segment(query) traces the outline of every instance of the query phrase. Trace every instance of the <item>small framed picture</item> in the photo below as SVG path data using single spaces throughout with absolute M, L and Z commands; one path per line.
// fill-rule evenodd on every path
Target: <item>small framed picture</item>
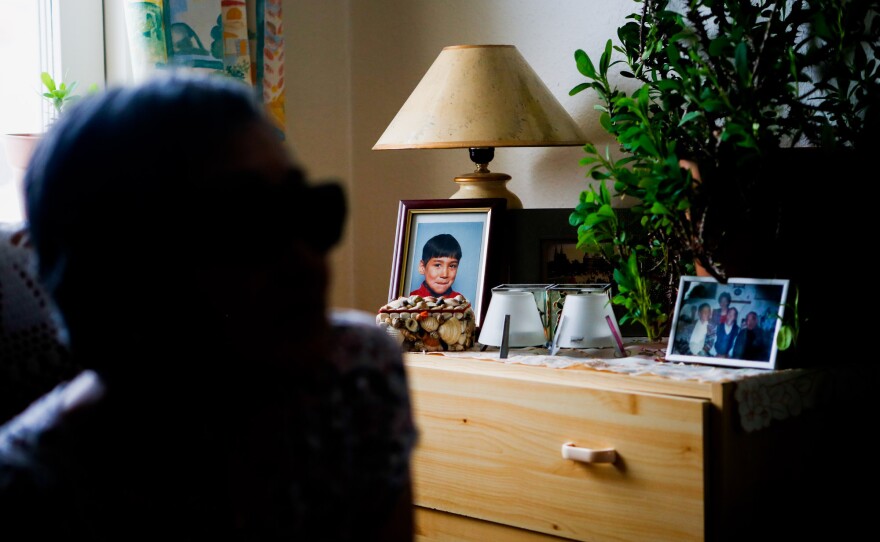
M 610 283 L 613 277 L 613 269 L 598 256 L 592 256 L 577 248 L 577 239 L 570 240 L 566 239 L 544 239 L 541 243 L 541 262 L 542 268 L 541 283 L 585 284 Z
M 449 297 L 461 294 L 473 307 L 477 328 L 481 325 L 493 286 L 503 282 L 501 273 L 504 268 L 503 254 L 497 244 L 502 219 L 501 215 L 506 209 L 506 200 L 499 198 L 480 199 L 408 200 L 400 200 L 399 207 L 389 297 L 389 301 L 413 294 Z
M 666 356 L 666 360 L 737 367 L 775 369 L 777 350 L 776 338 L 781 326 L 790 281 L 783 279 L 730 278 L 725 285 L 710 277 L 681 276 Z

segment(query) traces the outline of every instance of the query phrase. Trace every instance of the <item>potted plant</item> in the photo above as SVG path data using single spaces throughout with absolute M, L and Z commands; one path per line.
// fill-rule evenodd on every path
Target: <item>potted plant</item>
M 46 90 L 41 95 L 49 101 L 53 109 L 53 115 L 51 118 L 50 123 L 59 117 L 65 109 L 82 97 L 73 93 L 77 85 L 77 81 L 73 81 L 69 84 L 62 82 L 56 82 L 49 72 L 41 72 L 41 81 Z M 90 87 L 89 92 L 93 92 L 98 88 L 94 84 Z
M 820 293 L 803 257 L 815 239 L 805 233 L 814 230 L 810 194 L 810 176 L 850 174 L 878 134 L 878 107 L 880 92 L 876 54 L 880 47 L 880 0 L 750 0 L 692 0 L 688 2 L 645 0 L 617 31 L 618 44 L 609 40 L 596 63 L 581 49 L 575 53 L 576 68 L 587 80 L 570 90 L 572 95 L 591 90 L 598 100 L 602 126 L 620 145 L 615 153 L 588 143 L 582 162 L 599 185 L 582 192 L 569 222 L 578 229 L 578 246 L 604 255 L 613 266 L 619 292 L 613 301 L 626 307 L 629 318 L 663 329 L 673 306 L 679 275 L 705 272 L 724 283 L 731 276 L 791 278 L 799 299 L 799 313 L 804 319 Z M 632 225 L 622 229 L 612 208 L 612 195 L 634 200 Z M 620 67 L 620 76 L 633 82 L 629 93 L 617 85 L 611 70 Z
M 28 164 L 33 151 L 43 133 L 14 133 L 12 134 L 4 134 L 4 138 L 7 160 L 11 168 L 21 177 Z M 68 84 L 61 82 L 56 82 L 49 72 L 41 72 L 41 82 L 45 90 L 41 95 L 52 105 L 52 114 L 50 118 L 50 123 L 59 117 L 64 111 L 79 99 L 80 95 L 74 94 L 77 84 L 76 80 Z M 93 84 L 88 91 L 93 93 L 98 87 Z

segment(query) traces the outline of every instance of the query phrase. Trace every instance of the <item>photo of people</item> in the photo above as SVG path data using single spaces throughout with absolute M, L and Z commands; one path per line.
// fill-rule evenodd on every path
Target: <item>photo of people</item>
M 400 200 L 388 300 L 415 295 L 426 297 L 454 297 L 461 295 L 469 302 L 475 315 L 476 327 L 480 326 L 488 303 L 492 287 L 500 283 L 505 267 L 504 255 L 500 251 L 499 227 L 504 223 L 496 218 L 505 212 L 507 201 L 502 198 L 456 199 L 451 198 L 444 200 Z
M 685 361 L 742 367 L 774 368 L 776 353 L 776 335 L 781 325 L 789 281 L 781 279 L 731 279 L 724 285 L 710 277 L 682 277 L 679 290 L 666 358 L 672 361 Z
M 422 222 L 415 226 L 413 249 L 410 253 L 408 265 L 409 275 L 407 281 L 409 286 L 407 293 L 411 295 L 453 297 L 460 294 L 473 304 L 477 301 L 476 297 L 481 276 L 480 267 L 485 224 L 480 220 L 469 222 Z
M 461 246 L 453 235 L 446 233 L 441 233 L 428 240 L 424 245 L 422 251 L 422 257 L 419 263 L 419 273 L 425 277 L 420 287 L 410 292 L 410 295 L 419 295 L 423 297 L 454 297 L 461 295 L 453 289 L 455 279 L 462 254 Z

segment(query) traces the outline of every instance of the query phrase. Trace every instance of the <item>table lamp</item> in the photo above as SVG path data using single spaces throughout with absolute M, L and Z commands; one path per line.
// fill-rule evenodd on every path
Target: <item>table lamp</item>
M 496 147 L 582 146 L 587 141 L 580 128 L 513 45 L 457 45 L 444 48 L 374 146 L 372 150 L 469 148 L 470 157 L 476 167 L 473 173 L 463 174 L 453 178 L 460 188 L 450 199 L 473 198 L 505 198 L 509 209 L 522 209 L 522 201 L 505 186 L 512 177 L 488 170 Z

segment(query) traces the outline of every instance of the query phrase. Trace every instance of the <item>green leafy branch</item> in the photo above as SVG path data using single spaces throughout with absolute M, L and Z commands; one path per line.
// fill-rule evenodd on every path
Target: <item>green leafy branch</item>
M 630 321 L 641 324 L 649 341 L 654 341 L 663 336 L 673 301 L 677 278 L 669 273 L 670 262 L 667 244 L 657 239 L 641 240 L 633 237 L 612 206 L 610 193 L 604 183 L 600 183 L 598 190 L 593 187 L 581 193 L 580 202 L 569 218 L 569 223 L 577 228 L 578 248 L 586 252 L 597 254 L 612 267 L 616 289 L 611 302 L 626 309 L 620 320 L 621 325 Z
M 642 325 L 649 340 L 659 339 L 665 330 L 674 300 L 674 294 L 681 271 L 692 269 L 675 240 L 689 239 L 691 223 L 686 218 L 689 202 L 690 175 L 680 167 L 674 141 L 667 141 L 652 120 L 653 114 L 648 86 L 629 96 L 612 87 L 608 79 L 608 68 L 621 61 L 611 62 L 612 44 L 608 39 L 597 69 L 587 54 L 580 50 L 574 54 L 578 69 L 588 80 L 572 89 L 572 95 L 592 88 L 604 101 L 594 107 L 601 112 L 600 123 L 609 133 L 614 134 L 626 155 L 615 160 L 607 147 L 602 153 L 590 142 L 584 148 L 586 155 L 580 163 L 588 168 L 587 176 L 598 182 L 598 190 L 592 185 L 581 194 L 579 203 L 570 217 L 570 224 L 578 229 L 578 249 L 598 253 L 613 268 L 617 292 L 612 301 L 626 309 L 620 323 L 633 321 Z M 639 219 L 641 236 L 634 237 L 621 222 L 612 205 L 611 196 L 605 181 L 613 180 L 616 194 L 634 197 L 637 202 L 631 212 Z

